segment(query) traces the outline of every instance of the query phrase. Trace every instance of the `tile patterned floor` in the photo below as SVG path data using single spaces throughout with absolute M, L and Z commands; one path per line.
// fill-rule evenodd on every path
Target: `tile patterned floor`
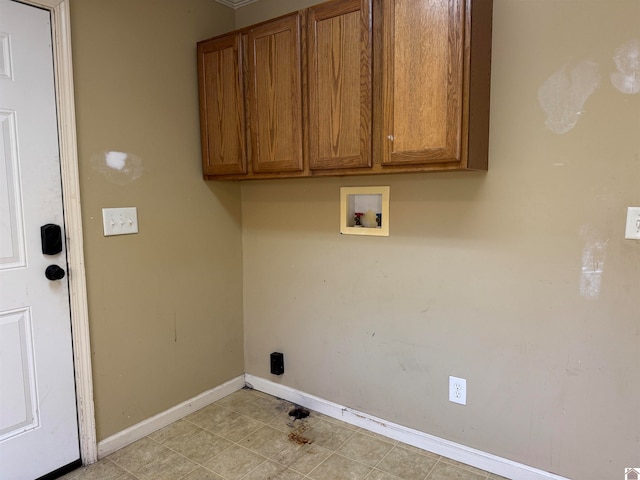
M 64 480 L 507 480 L 470 466 L 406 445 L 314 412 L 304 419 L 296 419 L 287 415 L 295 406 L 291 403 L 254 390 L 242 389 L 112 454 L 93 465 L 79 469 L 63 477 Z

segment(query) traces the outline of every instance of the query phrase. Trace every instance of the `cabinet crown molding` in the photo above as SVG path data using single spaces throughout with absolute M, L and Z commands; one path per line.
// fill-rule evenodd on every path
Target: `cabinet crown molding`
M 259 0 L 214 0 L 219 3 L 232 8 L 236 9 L 241 7 L 258 1 Z

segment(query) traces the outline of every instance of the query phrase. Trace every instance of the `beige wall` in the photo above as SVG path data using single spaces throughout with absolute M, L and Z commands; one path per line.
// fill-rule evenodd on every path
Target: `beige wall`
M 263 0 L 233 12 L 209 0 L 147 2 L 142 0 L 73 0 L 71 5 L 80 166 L 98 435 L 100 440 L 246 371 L 410 427 L 571 478 L 618 478 L 625 467 L 640 465 L 640 331 L 636 301 L 640 276 L 640 242 L 623 239 L 625 207 L 640 204 L 637 185 L 640 170 L 640 95 L 621 94 L 610 82 L 615 48 L 640 35 L 640 4 L 635 0 L 604 1 L 495 0 L 490 172 L 234 183 L 202 182 L 200 169 L 195 64 L 195 41 L 309 5 L 315 1 Z M 338 235 L 338 198 L 340 185 L 391 185 L 391 237 L 382 239 Z M 601 83 L 587 101 L 575 127 L 560 135 L 548 129 L 538 97 L 542 84 L 564 66 L 579 90 L 593 85 L 593 72 L 601 74 Z M 137 205 L 140 224 L 139 235 L 103 238 L 100 208 Z M 105 168 L 103 151 L 122 151 L 138 157 L 143 167 L 139 178 Z M 447 402 L 447 375 L 463 376 L 468 382 L 468 406 L 462 407 Z M 275 349 L 286 353 L 286 374 L 279 379 L 268 374 L 268 354 Z M 543 90 L 553 108 L 561 105 L 566 92 L 557 81 L 558 97 Z
M 201 177 L 195 47 L 197 41 L 233 28 L 233 11 L 210 0 L 160 0 L 152 2 L 140 0 L 72 0 L 71 7 L 79 154 L 92 352 L 98 436 L 100 440 L 243 373 L 240 187 L 232 183 L 216 184 L 204 182 Z M 101 211 L 102 207 L 137 206 L 140 234 L 105 238 L 102 233 Z M 142 168 L 141 177 L 107 168 L 103 151 L 121 151 L 139 157 Z
M 625 467 L 640 465 L 640 326 L 639 321 L 640 241 L 624 240 L 625 207 L 640 204 L 640 94 L 622 94 L 610 81 L 616 47 L 640 37 L 640 1 L 495 0 L 490 159 L 489 172 L 251 182 L 242 184 L 245 357 L 246 371 L 403 425 L 570 478 L 581 479 L 621 478 Z M 339 187 L 350 185 L 391 185 L 391 237 L 384 238 L 338 235 Z M 547 129 L 538 96 L 544 82 L 556 72 L 560 72 L 542 93 L 552 108 L 581 114 L 574 128 L 562 134 Z M 448 375 L 467 378 L 468 404 L 463 407 L 447 401 Z M 238 26 L 266 18 L 260 3 L 238 10 Z M 269 375 L 269 352 L 284 351 L 287 371 L 281 378 Z M 275 15 L 300 7 L 300 2 L 280 2 Z M 583 96 L 589 97 L 584 106 L 563 107 Z M 599 71 L 602 80 L 591 96 L 587 94 Z M 571 118 L 556 114 L 554 129 Z

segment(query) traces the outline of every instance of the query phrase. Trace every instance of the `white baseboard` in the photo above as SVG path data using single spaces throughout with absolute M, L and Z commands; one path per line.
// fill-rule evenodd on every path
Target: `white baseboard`
M 167 410 L 147 419 L 103 440 L 98 443 L 98 458 L 102 458 L 180 419 L 244 387 L 246 378 L 242 375 L 188 400 Z
M 387 437 L 484 470 L 507 478 L 521 480 L 570 480 L 563 477 L 459 444 L 416 430 L 381 419 L 376 417 L 250 374 L 246 374 L 238 377 L 128 428 L 98 443 L 98 458 L 102 458 L 117 450 L 126 446 L 248 385 L 252 388 L 305 407 L 315 411 Z
M 250 374 L 245 374 L 246 384 L 252 388 L 305 407 L 328 416 L 422 449 L 481 469 L 510 479 L 525 480 L 569 480 L 569 479 L 459 444 L 366 414 L 270 381 Z

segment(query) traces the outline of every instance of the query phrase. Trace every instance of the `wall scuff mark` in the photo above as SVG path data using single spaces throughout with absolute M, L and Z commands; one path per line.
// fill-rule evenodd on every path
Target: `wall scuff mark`
M 611 82 L 616 89 L 625 94 L 635 94 L 640 93 L 640 40 L 636 38 L 622 45 L 616 49 L 613 59 L 616 65 L 617 71 L 610 74 Z
M 588 238 L 583 249 L 580 283 L 580 292 L 583 297 L 589 299 L 596 299 L 600 294 L 608 241 L 606 240 Z M 591 237 L 588 233 L 588 229 L 583 229 L 583 236 Z
M 93 169 L 99 172 L 110 182 L 122 186 L 126 185 L 136 180 L 142 176 L 143 170 L 142 159 L 136 155 L 129 153 L 117 151 L 104 151 L 93 155 L 91 161 Z
M 576 125 L 583 111 L 585 103 L 588 99 L 600 85 L 601 78 L 598 63 L 588 60 L 584 60 L 574 65 L 566 64 L 551 75 L 540 87 L 538 91 L 538 100 L 547 117 L 544 124 L 553 132 L 560 135 L 568 132 Z

